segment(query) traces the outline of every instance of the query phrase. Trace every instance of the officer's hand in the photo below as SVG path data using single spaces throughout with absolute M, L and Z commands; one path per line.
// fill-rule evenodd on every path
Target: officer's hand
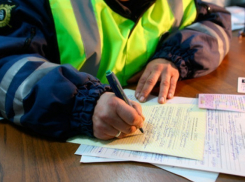
M 133 107 L 132 107 L 125 103 L 126 102 L 120 99 L 121 98 L 116 97 L 114 93 L 106 92 L 100 97 L 100 98 L 97 102 L 96 107 L 95 105 L 94 113 L 92 118 L 93 122 L 93 132 L 95 137 L 101 139 L 106 140 L 114 138 L 117 134 L 121 131 L 120 137 L 119 135 L 118 138 L 122 138 L 126 135 L 134 132 L 138 129 L 136 128 L 141 128 L 143 125 L 144 118 L 142 114 L 141 105 L 136 102 L 131 101 Z
M 150 61 L 143 73 L 138 82 L 135 93 L 136 98 L 141 102 L 145 102 L 148 96 L 158 81 L 160 81 L 160 89 L 158 97 L 158 102 L 162 104 L 166 102 L 166 99 L 171 99 L 174 95 L 177 83 L 179 76 L 179 72 L 175 65 L 171 62 L 167 60 L 160 58 Z

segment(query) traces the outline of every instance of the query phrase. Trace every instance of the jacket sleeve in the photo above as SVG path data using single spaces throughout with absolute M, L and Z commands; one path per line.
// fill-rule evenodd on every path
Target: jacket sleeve
M 156 52 L 153 56 L 151 60 L 157 58 L 164 58 L 168 60 L 173 62 L 177 67 L 179 71 L 180 75 L 179 80 L 186 79 L 203 76 L 215 70 L 221 63 L 223 59 L 229 50 L 231 37 L 231 20 L 230 13 L 225 10 L 225 9 L 215 5 L 202 2 L 198 1 L 196 4 L 198 12 L 197 17 L 195 22 L 181 30 L 165 35 L 166 38 L 161 42 L 159 47 Z
M 0 115 L 12 123 L 22 126 L 36 133 L 50 137 L 65 139 L 79 134 L 83 134 L 93 136 L 93 130 L 92 115 L 97 101 L 102 94 L 110 89 L 107 85 L 101 83 L 97 78 L 85 73 L 79 72 L 69 65 L 59 65 L 55 50 L 54 45 L 51 41 L 55 37 L 55 33 L 52 29 L 52 23 L 47 15 L 46 9 L 44 5 L 45 0 L 27 2 L 17 0 L 18 4 L 8 4 L 7 0 L 5 6 L 12 7 L 11 14 L 11 19 L 5 27 L 0 27 Z
M 13 123 L 28 128 L 37 133 L 51 137 L 60 138 L 64 139 L 75 135 L 82 134 L 93 136 L 93 130 L 92 117 L 95 105 L 100 96 L 106 91 L 109 91 L 109 87 L 105 85 L 101 84 L 99 80 L 88 74 L 79 72 L 69 65 L 60 65 L 48 62 L 46 59 L 38 55 L 26 55 L 16 56 L 3 57 L 0 61 L 1 68 L 0 71 L 0 103 L 1 115 Z

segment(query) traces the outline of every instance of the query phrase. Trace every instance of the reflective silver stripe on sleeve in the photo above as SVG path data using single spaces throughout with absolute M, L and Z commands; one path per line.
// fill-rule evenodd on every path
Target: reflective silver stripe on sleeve
M 6 96 L 7 91 L 10 85 L 12 80 L 17 73 L 28 60 L 29 62 L 28 58 L 24 58 L 18 61 L 9 68 L 9 69 L 5 74 L 0 84 L 0 96 L 1 94 L 0 101 L 0 108 L 2 116 L 7 119 L 5 108 L 5 104 Z M 32 57 L 32 59 L 35 59 L 35 57 Z
M 100 36 L 98 28 L 96 19 L 95 17 L 91 0 L 81 0 L 79 1 L 71 1 L 74 11 L 78 25 L 83 42 L 84 47 L 86 56 L 86 61 L 82 67 L 79 71 L 84 71 L 93 75 L 96 76 L 99 68 L 101 57 L 101 47 Z
M 225 48 L 226 48 L 224 56 L 227 54 L 230 48 L 230 42 L 227 34 L 224 29 L 220 26 L 216 24 L 214 24 L 219 30 L 223 36 L 225 40 L 225 46 L 226 44 Z
M 218 51 L 220 55 L 219 64 L 220 64 L 223 59 L 225 55 L 224 49 L 224 45 L 222 39 L 220 37 L 214 30 L 207 26 L 203 24 L 199 23 L 195 23 L 187 27 L 188 28 L 193 29 L 206 34 L 211 36 L 215 38 L 216 38 L 216 39 L 218 43 Z
M 23 103 L 23 99 L 28 95 L 35 84 L 37 82 L 44 76 L 49 72 L 56 67 L 57 67 L 57 65 L 52 63 L 46 62 L 43 63 L 43 64 L 38 67 L 35 71 L 26 78 L 18 88 L 15 94 L 14 100 L 13 103 L 13 108 L 15 115 L 13 120 L 15 124 L 21 125 L 20 120 L 21 118 L 24 114 Z
M 172 11 L 173 15 L 175 18 L 175 22 L 173 23 L 172 30 L 173 31 L 177 30 L 181 24 L 181 23 L 183 16 L 184 12 L 183 11 L 183 4 L 182 0 L 168 0 L 168 3 Z

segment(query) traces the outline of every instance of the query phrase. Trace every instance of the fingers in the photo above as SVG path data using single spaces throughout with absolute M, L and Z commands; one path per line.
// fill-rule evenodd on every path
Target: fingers
M 163 75 L 160 85 L 160 89 L 158 97 L 158 102 L 161 104 L 165 103 L 167 99 L 171 99 L 174 95 L 178 79 L 178 72 L 174 74 L 170 73 L 167 73 L 164 77 Z
M 134 108 L 141 117 L 142 117 L 142 118 L 144 122 L 145 118 L 142 112 L 142 108 L 141 105 L 134 101 L 131 101 L 131 103 Z M 143 123 L 142 122 L 142 124 L 143 124 Z
M 136 98 L 141 102 L 145 102 L 147 98 L 151 92 L 153 88 L 157 82 L 159 78 L 160 74 L 160 72 L 156 70 L 146 69 L 140 79 L 136 88 L 135 95 Z
M 167 96 L 170 84 L 170 82 L 171 76 L 167 74 L 165 74 L 162 79 L 160 85 L 160 89 L 158 97 L 158 101 L 161 105 L 162 104 L 166 102 L 166 96 Z
M 173 74 L 170 81 L 170 85 L 167 97 L 169 99 L 173 98 L 173 97 L 175 93 L 176 88 L 179 77 L 179 73 L 177 70 L 175 74 L 174 72 L 174 76 Z
M 117 130 L 111 126 L 104 122 L 94 122 L 93 128 L 94 132 L 94 136 L 97 138 L 101 139 L 106 140 L 113 138 L 118 134 L 118 130 Z M 95 121 L 95 118 L 92 119 Z M 101 132 L 102 131 L 104 132 Z
M 131 102 L 133 105 L 133 107 L 132 107 L 128 105 L 124 105 L 124 102 L 117 107 L 117 112 L 119 116 L 127 126 L 135 126 L 136 128 L 141 128 L 143 125 L 144 117 L 142 113 L 142 109 L 139 103 L 131 101 Z M 131 130 L 134 129 L 136 129 L 135 128 L 131 128 Z M 129 132 L 130 133 L 135 132 L 133 131 Z M 117 123 L 120 124 L 120 123 L 121 122 Z M 115 125 L 117 124 L 116 122 Z
M 111 139 L 116 137 L 118 138 L 122 138 L 128 134 L 129 134 L 128 132 L 126 133 L 122 131 L 120 130 L 122 129 L 117 129 L 114 127 L 110 125 L 110 122 L 108 123 L 104 121 L 105 122 L 95 122 L 94 126 L 93 124 L 94 131 L 94 135 L 95 137 L 100 139 L 105 140 Z M 132 131 L 136 131 L 136 127 L 133 128 L 133 125 L 131 129 L 128 130 Z M 120 132 L 121 132 L 119 136 L 115 136 Z
M 160 88 L 158 98 L 158 102 L 162 104 L 166 102 L 166 99 L 169 99 L 173 97 L 175 92 L 176 87 L 179 76 L 179 72 L 177 68 L 176 68 L 174 64 L 167 60 L 161 59 L 156 59 L 149 63 L 146 68 L 139 81 L 135 92 L 135 97 L 141 102 L 145 102 L 147 98 L 151 92 L 158 81 L 160 80 Z

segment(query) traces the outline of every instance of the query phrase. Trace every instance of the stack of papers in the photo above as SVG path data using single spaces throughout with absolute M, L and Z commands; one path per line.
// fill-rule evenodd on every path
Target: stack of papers
M 138 133 L 123 139 L 118 139 L 107 141 L 102 141 L 81 136 L 69 139 L 68 142 L 81 144 L 75 154 L 82 155 L 81 162 L 99 162 L 128 161 L 147 162 L 169 171 L 185 177 L 193 181 L 215 181 L 220 172 L 234 175 L 245 176 L 245 112 L 228 111 L 212 109 L 200 109 L 198 106 L 198 99 L 178 97 L 176 97 L 163 105 L 158 105 L 156 97 L 151 97 L 150 100 L 142 105 L 143 113 L 146 117 L 144 129 L 144 134 Z M 134 91 L 126 89 L 125 93 L 131 100 L 135 100 L 134 95 Z

